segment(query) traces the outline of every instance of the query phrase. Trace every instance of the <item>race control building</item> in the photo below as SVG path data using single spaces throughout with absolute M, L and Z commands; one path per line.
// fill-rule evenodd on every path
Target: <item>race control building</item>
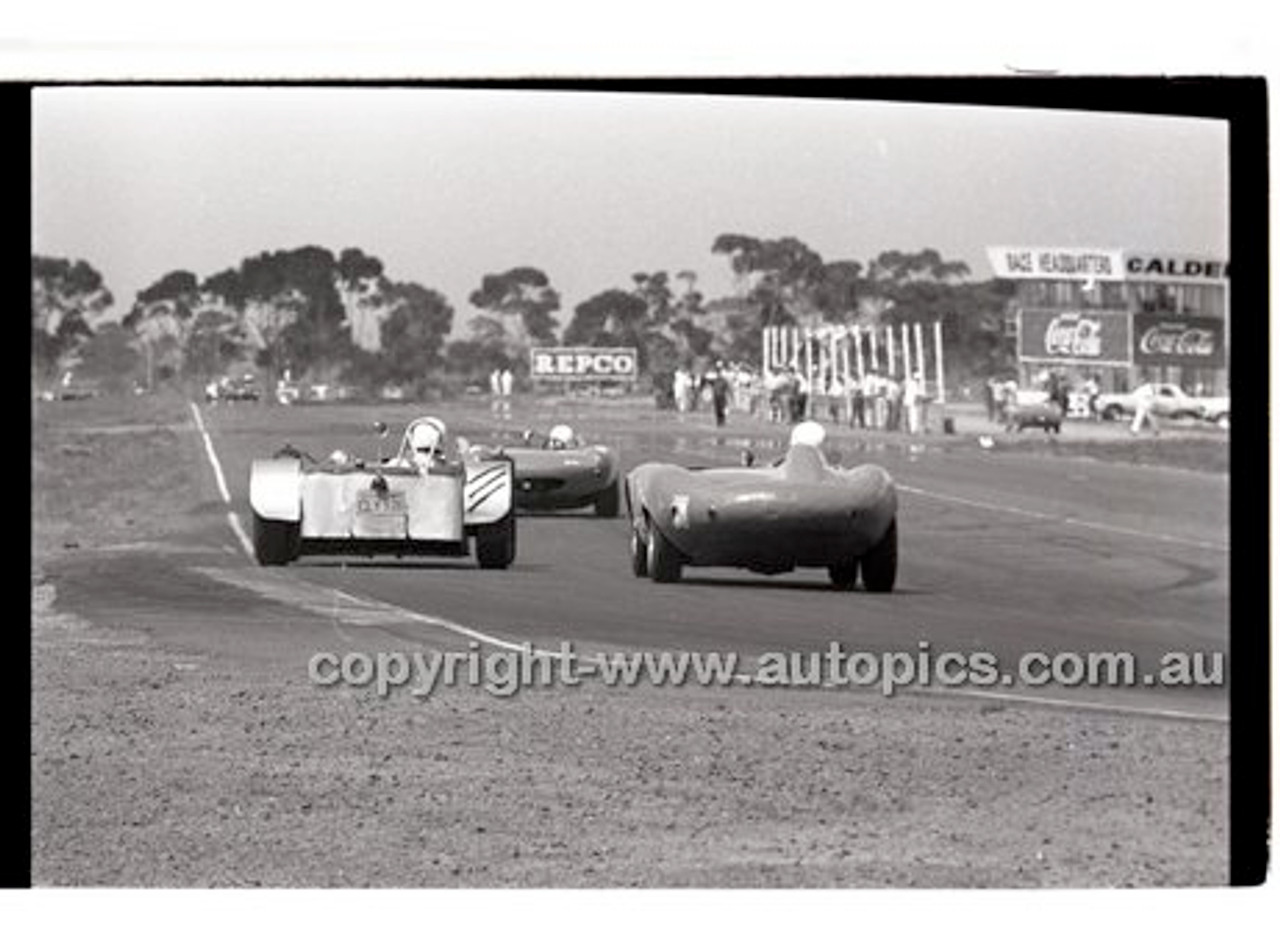
M 987 254 L 996 277 L 1013 281 L 1016 289 L 1008 309 L 1009 334 L 1016 338 L 1020 380 L 1025 386 L 1047 371 L 1055 370 L 1075 379 L 1096 375 L 1104 391 L 1127 391 L 1145 382 L 1174 382 L 1190 393 L 1228 395 L 1229 321 L 1230 290 L 1228 261 L 1218 256 L 1173 255 L 1103 248 L 989 246 Z

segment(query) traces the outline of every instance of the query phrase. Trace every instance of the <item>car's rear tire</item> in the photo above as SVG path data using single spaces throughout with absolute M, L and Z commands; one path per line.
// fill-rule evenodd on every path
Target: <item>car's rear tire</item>
M 516 554 L 516 519 L 514 513 L 508 513 L 505 517 L 491 524 L 481 526 L 476 529 L 476 558 L 481 569 L 505 569 L 514 561 Z
M 630 551 L 632 571 L 635 577 L 643 578 L 648 576 L 648 543 L 638 527 L 633 525 L 631 530 Z
M 649 576 L 654 581 L 660 583 L 670 583 L 680 581 L 683 565 L 679 552 L 666 538 L 656 526 L 650 523 L 648 533 L 646 568 Z
M 828 567 L 828 574 L 833 585 L 840 590 L 852 590 L 856 586 L 858 574 L 858 559 L 852 559 L 846 562 L 834 563 Z
M 1103 410 L 1101 414 L 1103 420 L 1108 421 L 1114 421 L 1119 420 L 1122 416 L 1123 412 L 1121 407 L 1117 405 L 1108 405 Z
M 863 584 L 866 591 L 873 593 L 888 593 L 892 591 L 896 581 L 898 549 L 896 518 L 893 518 L 879 543 L 862 556 L 860 562 Z
M 253 518 L 253 542 L 255 557 L 259 564 L 265 566 L 278 566 L 285 565 L 298 557 L 300 544 L 300 524 L 295 521 L 276 520 L 263 518 L 254 511 Z
M 594 509 L 597 517 L 608 518 L 614 518 L 618 516 L 620 505 L 620 486 L 616 480 L 597 495 L 594 502 Z

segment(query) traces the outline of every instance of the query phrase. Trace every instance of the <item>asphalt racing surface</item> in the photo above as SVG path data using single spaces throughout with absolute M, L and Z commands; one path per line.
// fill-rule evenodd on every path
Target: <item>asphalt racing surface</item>
M 318 456 L 337 447 L 372 459 L 380 450 L 371 423 L 380 414 L 392 428 L 387 452 L 415 409 L 192 407 L 194 438 L 204 444 L 203 502 L 232 516 L 210 519 L 209 535 L 191 538 L 212 555 L 188 561 L 194 593 L 225 601 L 226 620 L 184 620 L 182 606 L 118 612 L 112 619 L 160 635 L 252 652 L 297 648 L 302 661 L 330 634 L 333 651 L 386 651 L 472 643 L 556 649 L 568 642 L 582 655 L 623 650 L 733 652 L 746 659 L 767 652 L 822 653 L 836 642 L 847 652 L 994 653 L 1007 669 L 1028 653 L 1132 653 L 1140 682 L 1132 686 L 1077 684 L 931 686 L 925 693 L 1218 720 L 1227 719 L 1227 684 L 1155 686 L 1140 683 L 1167 652 L 1225 653 L 1228 646 L 1228 481 L 1224 475 L 1076 459 L 985 452 L 974 444 L 950 448 L 830 429 L 830 442 L 844 466 L 873 461 L 888 468 L 900 487 L 898 588 L 890 595 L 835 591 L 819 569 L 768 577 L 731 569 L 687 569 L 679 585 L 658 585 L 630 574 L 626 517 L 605 521 L 585 512 L 520 517 L 517 562 L 506 572 L 480 571 L 471 559 L 304 559 L 282 569 L 261 569 L 249 559 L 243 535 L 251 525 L 247 500 L 250 463 L 289 442 Z M 733 464 L 748 445 L 762 461 L 777 453 L 786 428 L 740 418 L 718 432 L 703 415 L 678 424 L 669 412 L 530 406 L 501 421 L 478 402 L 446 416 L 454 430 L 475 440 L 567 419 L 587 438 L 618 447 L 624 470 L 646 460 Z M 247 619 L 243 603 L 252 594 L 289 605 L 310 601 L 312 612 L 330 616 L 295 637 L 296 618 L 274 618 L 269 607 Z M 149 593 L 111 575 L 113 594 Z

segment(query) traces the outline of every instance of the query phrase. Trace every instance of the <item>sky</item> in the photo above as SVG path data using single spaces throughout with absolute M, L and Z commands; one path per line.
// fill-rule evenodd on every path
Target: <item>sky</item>
M 1176 117 L 842 100 L 360 86 L 46 86 L 33 89 L 33 253 L 88 261 L 101 272 L 122 313 L 139 291 L 172 270 L 189 270 L 202 279 L 261 252 L 319 244 L 336 253 L 353 246 L 383 260 L 388 278 L 438 289 L 463 318 L 484 274 L 530 265 L 545 271 L 561 296 L 563 326 L 581 301 L 610 288 L 629 288 L 634 272 L 693 270 L 707 299 L 728 295 L 735 289 L 727 258 L 710 251 L 720 233 L 799 238 L 827 260 L 869 260 L 886 250 L 937 249 L 945 259 L 968 262 L 976 280 L 990 277 L 987 245 L 1110 247 L 1174 254 L 1228 257 L 1227 128 L 1222 122 Z

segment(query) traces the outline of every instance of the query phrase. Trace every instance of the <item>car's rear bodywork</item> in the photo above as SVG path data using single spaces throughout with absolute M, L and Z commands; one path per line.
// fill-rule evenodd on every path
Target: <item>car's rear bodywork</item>
M 1064 415 L 1060 405 L 1049 400 L 1025 405 L 1020 405 L 1010 408 L 1007 413 L 1007 422 L 1009 429 L 1020 431 L 1028 427 L 1040 427 L 1047 433 L 1051 431 L 1055 433 L 1060 433 Z
M 302 555 L 469 555 L 471 538 L 476 537 L 476 554 L 482 566 L 504 568 L 515 558 L 512 462 L 499 454 L 470 450 L 453 459 L 437 459 L 424 466 L 401 457 L 374 463 L 357 460 L 314 462 L 292 452 L 253 462 L 250 481 L 250 503 L 254 516 L 256 553 L 263 564 L 283 564 Z
M 662 581 L 678 579 L 682 566 L 736 566 L 771 575 L 801 567 L 827 567 L 834 583 L 851 588 L 862 565 L 864 584 L 869 590 L 891 591 L 896 575 L 896 490 L 890 475 L 876 464 L 841 470 L 830 465 L 820 450 L 810 445 L 793 446 L 776 467 L 691 470 L 670 464 L 648 463 L 632 471 L 626 479 L 626 499 L 633 530 L 632 547 L 634 572 Z

